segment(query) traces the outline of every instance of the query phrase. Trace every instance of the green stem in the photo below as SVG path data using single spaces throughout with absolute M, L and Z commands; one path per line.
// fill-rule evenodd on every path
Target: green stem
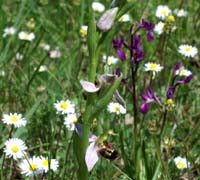
M 167 165 L 164 160 L 163 160 L 161 151 L 160 146 L 160 145 L 157 140 L 155 136 L 153 138 L 156 150 L 157 156 L 162 165 L 163 170 L 164 168 L 165 176 L 166 180 L 171 180 L 170 175 L 168 170 Z

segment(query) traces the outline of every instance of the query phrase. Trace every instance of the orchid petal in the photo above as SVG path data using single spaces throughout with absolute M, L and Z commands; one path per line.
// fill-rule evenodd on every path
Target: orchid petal
M 80 80 L 80 83 L 82 87 L 86 92 L 93 93 L 99 91 L 99 90 L 101 87 L 102 86 L 98 86 L 97 88 L 97 85 L 96 87 L 94 83 L 82 80 Z
M 148 111 L 148 105 L 149 104 L 145 103 L 141 105 L 140 108 L 140 112 L 144 114 L 146 114 Z
M 98 145 L 97 147 L 96 142 L 92 142 L 88 147 L 86 151 L 85 160 L 86 165 L 89 172 L 91 171 L 97 162 L 99 158 L 98 155 L 97 151 L 98 149 Z

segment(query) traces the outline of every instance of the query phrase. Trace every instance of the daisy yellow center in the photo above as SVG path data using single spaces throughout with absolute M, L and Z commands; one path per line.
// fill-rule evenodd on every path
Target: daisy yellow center
M 17 153 L 19 151 L 19 147 L 17 146 L 12 146 L 11 148 L 12 152 Z
M 24 39 L 29 39 L 30 35 L 28 34 L 24 34 Z
M 181 76 L 185 75 L 185 71 L 186 70 L 182 69 L 179 74 L 181 75 L 179 76 Z
M 174 22 L 175 20 L 174 16 L 170 15 L 169 17 L 168 15 L 167 21 L 170 22 Z
M 114 108 L 117 113 L 120 109 L 120 108 L 121 107 L 117 106 Z
M 124 16 L 121 16 L 119 20 L 119 21 L 123 21 L 124 20 Z
M 190 47 L 186 47 L 185 50 L 186 52 L 190 52 L 191 50 L 191 48 Z
M 11 116 L 11 118 L 10 118 L 12 122 L 16 123 L 17 121 L 18 123 L 18 119 L 19 120 L 17 116 L 13 115 L 15 116 Z
M 109 65 L 110 64 L 112 63 L 112 59 L 110 58 L 109 57 L 107 61 Z
M 48 160 L 46 158 L 44 161 L 43 159 L 42 165 L 47 167 L 48 165 Z
M 154 63 L 150 65 L 150 69 L 153 71 L 155 71 L 157 68 L 157 64 Z
M 72 123 L 76 123 L 78 120 L 79 119 L 75 118 L 72 120 Z
M 67 109 L 68 108 L 68 104 L 66 102 L 62 102 L 60 105 L 61 108 L 63 109 Z
M 174 104 L 173 103 L 173 98 L 172 100 L 171 98 L 167 100 L 167 104 L 170 105 Z
M 81 29 L 80 32 L 81 36 L 86 36 L 87 35 L 87 31 L 83 29 Z
M 38 169 L 37 165 L 34 164 L 30 164 L 30 169 L 29 167 L 30 171 L 36 171 Z
M 166 16 L 167 12 L 166 10 L 162 10 L 161 13 L 162 15 Z
M 177 165 L 178 168 L 184 168 L 185 166 L 186 165 L 182 162 L 179 162 Z

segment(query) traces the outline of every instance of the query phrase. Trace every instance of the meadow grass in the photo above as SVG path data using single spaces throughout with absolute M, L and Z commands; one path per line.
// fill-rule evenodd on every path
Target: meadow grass
M 99 1 L 105 6 L 104 12 L 97 12 L 92 8 L 92 0 L 74 0 L 70 1 L 56 0 L 0 0 L 0 101 L 1 122 L 0 127 L 1 132 L 0 141 L 0 179 L 5 180 L 29 179 L 46 180 L 87 180 L 108 180 L 112 179 L 121 180 L 175 180 L 180 179 L 196 180 L 200 179 L 200 130 L 199 111 L 200 107 L 199 78 L 200 65 L 198 53 L 193 56 L 187 57 L 178 52 L 180 45 L 187 44 L 191 45 L 199 50 L 200 46 L 200 2 L 196 0 L 184 1 L 169 1 L 153 0 L 143 1 L 129 0 L 113 1 L 103 0 Z M 26 148 L 22 153 L 20 159 L 8 154 L 6 143 L 10 138 L 17 138 L 22 139 Z M 167 5 L 171 10 L 175 20 L 159 19 L 156 15 L 156 10 L 159 5 Z M 160 20 L 165 23 L 160 36 L 154 29 L 149 30 L 146 26 L 137 30 L 143 19 L 149 23 L 158 24 Z M 185 76 L 178 77 L 174 73 L 174 68 L 178 61 L 183 63 L 178 70 L 183 67 L 194 75 L 189 81 Z M 104 21 L 101 30 L 96 24 L 105 11 L 116 6 L 119 8 L 115 15 L 108 13 L 109 18 Z M 162 65 L 163 69 L 155 73 L 145 71 L 145 65 L 149 62 Z M 4 118 L 11 113 L 21 114 L 25 125 L 16 126 L 16 119 Z M 33 166 L 31 158 L 40 157 L 37 163 L 41 163 L 42 156 L 47 159 L 46 170 L 36 163 L 37 167 Z M 185 9 L 187 13 L 186 17 L 178 17 L 173 13 L 173 9 Z M 24 35 L 25 40 L 19 39 L 19 32 L 34 33 L 35 38 L 30 40 L 31 35 Z M 124 40 L 120 47 L 115 48 L 113 41 L 123 36 Z M 126 22 L 120 22 L 118 18 L 127 13 L 131 18 Z M 4 35 L 6 27 L 14 27 L 16 32 Z M 154 32 L 153 42 L 147 42 L 147 36 L 149 32 Z M 108 56 L 112 56 L 118 59 L 116 63 L 108 64 Z M 111 102 L 118 102 L 119 104 L 109 110 L 107 105 Z M 83 25 L 89 26 L 85 34 L 80 31 Z M 139 60 L 138 52 L 144 51 L 144 56 Z M 27 171 L 23 171 L 21 165 L 24 160 Z M 64 105 L 59 104 L 61 100 L 70 100 Z M 93 164 L 92 170 L 88 173 L 88 164 Z M 76 118 L 66 119 L 71 114 L 75 114 Z M 129 45 L 131 36 L 134 40 L 133 46 Z M 141 42 L 136 46 L 135 38 L 139 38 Z M 121 72 L 118 77 L 115 73 L 119 67 Z M 110 22 L 111 26 L 108 31 L 104 29 Z M 175 91 L 169 92 L 169 88 L 176 86 Z M 183 158 L 180 162 L 176 163 L 177 156 Z M 127 56 L 125 61 L 122 56 L 122 51 Z M 121 97 L 116 96 L 117 89 Z M 116 151 L 118 157 L 112 157 Z M 33 176 L 29 178 L 27 170 Z M 59 165 L 52 165 L 55 160 Z M 56 108 L 56 102 L 61 109 Z M 84 85 L 79 81 L 84 80 Z M 148 87 L 153 88 L 148 92 Z M 103 61 L 103 55 L 107 56 Z M 88 88 L 94 92 L 88 92 Z M 95 164 L 95 158 L 99 160 Z M 92 134 L 94 139 L 90 140 Z M 89 155 L 86 159 L 87 151 Z

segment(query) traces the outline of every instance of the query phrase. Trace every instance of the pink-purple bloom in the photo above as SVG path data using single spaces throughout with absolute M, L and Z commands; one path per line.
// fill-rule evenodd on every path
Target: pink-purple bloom
M 156 96 L 154 93 L 153 89 L 150 87 L 148 87 L 147 90 L 146 94 L 145 92 L 142 92 L 141 96 L 144 101 L 144 102 L 140 107 L 140 112 L 144 114 L 146 114 L 148 111 L 148 104 L 151 103 L 158 101 L 156 102 L 158 102 L 161 97 L 160 96 Z
M 147 31 L 147 41 L 150 42 L 154 39 L 154 35 L 153 30 L 155 26 L 153 23 L 149 23 L 143 19 L 142 18 L 142 22 L 141 23 L 137 23 L 138 27 L 141 28 L 142 28 Z
M 113 46 L 116 50 L 120 59 L 123 61 L 126 59 L 126 56 L 123 50 L 122 49 L 124 42 L 124 38 L 122 35 L 120 39 L 117 39 L 119 38 L 113 39 L 112 43 L 113 41 Z
M 182 62 L 177 62 L 175 66 L 173 71 L 174 77 L 173 83 L 172 84 L 167 91 L 167 99 L 172 99 L 174 98 L 174 94 L 177 86 L 178 86 L 182 84 L 186 84 L 188 83 L 193 79 L 194 75 L 192 74 L 191 74 L 183 78 L 176 80 L 176 78 L 178 78 L 177 74 L 176 72 L 181 70 L 183 67 Z
M 141 40 L 140 36 L 135 35 L 131 35 L 131 39 L 130 43 L 129 48 L 131 55 L 131 59 L 132 63 L 136 63 L 142 61 L 144 58 L 144 52 L 141 46 Z

